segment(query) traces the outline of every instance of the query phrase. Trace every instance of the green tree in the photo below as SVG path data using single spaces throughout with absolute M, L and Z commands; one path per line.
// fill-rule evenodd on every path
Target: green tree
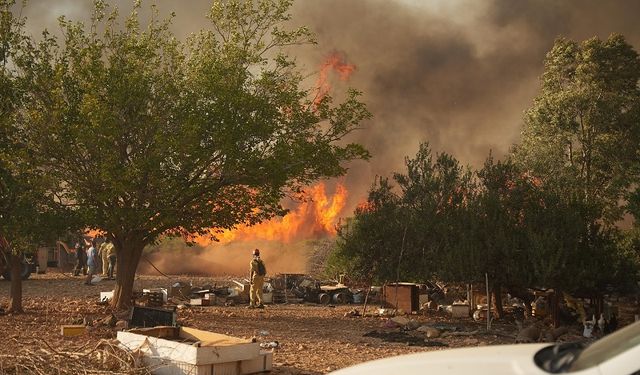
M 17 135 L 16 116 L 21 108 L 25 93 L 22 78 L 16 68 L 15 61 L 19 57 L 20 47 L 25 40 L 23 32 L 24 20 L 14 16 L 12 12 L 15 2 L 10 0 L 0 0 L 0 225 L 0 268 L 9 267 L 11 278 L 10 303 L 9 310 L 15 313 L 22 312 L 22 260 L 25 254 L 33 253 L 40 244 L 54 241 L 58 234 L 65 230 L 73 221 L 71 215 L 66 215 L 63 207 L 51 199 L 49 180 L 36 168 L 24 160 L 25 146 Z
M 405 226 L 407 230 L 405 242 L 406 251 L 403 264 L 404 275 L 413 280 L 428 280 L 437 275 L 448 279 L 452 276 L 468 276 L 466 265 L 467 258 L 452 259 L 452 248 L 458 246 L 463 235 L 458 226 L 463 211 L 467 204 L 469 196 L 475 190 L 472 171 L 461 166 L 455 158 L 445 153 L 440 153 L 433 157 L 428 143 L 423 143 L 413 159 L 406 159 L 406 173 L 397 173 L 393 175 L 401 191 L 401 201 L 405 211 Z
M 395 186 L 386 178 L 379 178 L 370 191 L 366 204 L 356 210 L 353 218 L 349 220 L 340 228 L 335 250 L 332 256 L 332 266 L 357 276 L 370 275 L 374 281 L 383 282 L 400 280 L 405 281 L 427 281 L 436 276 L 448 279 L 469 277 L 468 267 L 472 259 L 468 256 L 460 258 L 460 252 L 451 251 L 454 246 L 457 250 L 466 233 L 459 230 L 469 194 L 474 190 L 471 171 L 461 167 L 455 158 L 443 153 L 433 157 L 429 145 L 424 142 L 414 158 L 405 159 L 406 173 L 394 173 Z
M 387 178 L 378 178 L 370 190 L 367 201 L 356 209 L 353 217 L 348 219 L 339 226 L 335 246 L 329 257 L 326 273 L 333 275 L 346 272 L 350 278 L 370 282 L 385 282 L 396 279 L 396 268 L 401 250 L 403 246 L 402 238 L 405 227 L 404 213 L 399 201 L 399 197 L 394 192 L 392 186 Z
M 576 197 L 593 206 L 593 220 L 603 219 L 610 224 L 619 219 L 623 211 L 619 204 L 627 191 L 638 178 L 638 161 L 640 139 L 640 59 L 637 52 L 619 35 L 613 34 L 605 41 L 595 38 L 579 43 L 565 39 L 558 39 L 545 59 L 545 68 L 541 80 L 541 91 L 526 114 L 522 142 L 516 149 L 515 155 L 525 168 L 544 178 L 546 186 L 553 186 L 567 198 Z
M 314 104 L 314 93 L 303 88 L 304 79 L 293 59 L 284 54 L 284 47 L 314 42 L 306 27 L 286 31 L 282 25 L 289 21 L 290 0 L 214 1 L 208 16 L 211 26 L 182 42 L 170 33 L 170 19 L 161 20 L 153 6 L 151 19 L 142 27 L 137 5 L 122 26 L 118 24 L 119 15 L 100 0 L 96 2 L 90 27 L 61 19 L 64 38 L 61 42 L 45 33 L 43 40 L 28 47 L 28 57 L 18 61 L 29 83 L 29 101 L 25 103 L 20 136 L 25 139 L 34 162 L 60 183 L 58 194 L 62 201 L 73 205 L 88 227 L 102 230 L 112 238 L 118 253 L 116 287 L 112 304 L 119 308 L 129 305 L 136 268 L 144 247 L 162 236 L 216 235 L 208 228 L 229 229 L 240 223 L 252 224 L 286 212 L 278 203 L 285 195 L 297 192 L 313 180 L 345 174 L 344 161 L 369 157 L 364 147 L 340 141 L 370 116 L 356 91 L 349 91 L 345 100 L 335 106 L 329 96 Z

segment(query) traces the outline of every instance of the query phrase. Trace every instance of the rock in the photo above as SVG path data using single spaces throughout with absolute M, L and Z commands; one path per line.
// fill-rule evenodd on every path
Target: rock
M 428 326 L 424 325 L 426 326 L 421 326 L 417 328 L 417 331 L 422 332 L 424 332 L 428 338 L 436 338 L 440 336 L 441 335 L 441 331 L 435 328 Z
M 400 327 L 400 325 L 394 321 L 390 319 L 384 321 L 381 326 L 384 328 L 390 329 L 394 329 Z
M 404 326 L 406 325 L 411 321 L 405 317 L 401 316 L 397 316 L 390 319 L 390 320 L 401 326 Z
M 536 342 L 539 340 L 541 333 L 540 329 L 537 326 L 533 325 L 528 327 L 521 330 L 518 334 L 516 338 L 516 343 L 531 343 Z
M 422 324 L 415 320 L 410 320 L 404 327 L 405 330 L 414 330 L 420 327 L 421 325 Z

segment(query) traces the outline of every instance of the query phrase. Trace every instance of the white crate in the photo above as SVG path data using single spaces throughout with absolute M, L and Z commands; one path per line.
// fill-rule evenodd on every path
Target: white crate
M 186 327 L 177 328 L 167 327 L 155 327 L 150 329 L 135 330 L 118 332 L 117 337 L 123 347 L 142 353 L 144 362 L 151 367 L 153 374 L 168 375 L 242 375 L 268 371 L 272 370 L 273 356 L 272 351 L 261 351 L 258 343 L 252 341 Z M 179 339 L 189 339 L 196 342 L 188 343 L 173 341 L 161 337 L 173 329 L 179 330 Z

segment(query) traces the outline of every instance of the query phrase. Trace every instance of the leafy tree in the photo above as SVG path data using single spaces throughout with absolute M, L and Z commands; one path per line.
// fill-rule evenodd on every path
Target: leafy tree
M 21 107 L 24 91 L 22 79 L 15 67 L 15 62 L 19 55 L 19 47 L 25 41 L 23 33 L 24 20 L 15 17 L 11 11 L 16 2 L 9 0 L 0 0 L 0 179 L 0 264 L 10 268 L 11 281 L 10 302 L 9 310 L 15 313 L 22 312 L 22 259 L 24 255 L 32 253 L 40 243 L 55 240 L 56 236 L 73 222 L 69 215 L 63 222 L 64 209 L 50 198 L 48 181 L 38 169 L 34 168 L 22 158 L 25 150 L 20 138 L 16 136 L 15 117 Z
M 427 280 L 436 275 L 448 277 L 454 275 L 468 274 L 462 271 L 466 265 L 465 258 L 450 261 L 451 249 L 459 244 L 462 233 L 457 229 L 462 211 L 468 202 L 468 198 L 474 189 L 471 171 L 462 167 L 455 158 L 445 153 L 437 154 L 434 159 L 428 143 L 422 143 L 414 159 L 406 159 L 406 174 L 396 173 L 394 177 L 401 191 L 402 204 L 405 208 L 406 224 L 408 230 L 406 259 L 404 263 L 405 275 L 416 280 Z
M 355 210 L 354 217 L 346 220 L 343 224 L 339 226 L 334 250 L 330 253 L 326 272 L 330 274 L 347 273 L 350 278 L 372 282 L 386 282 L 397 278 L 396 272 L 399 256 L 403 247 L 402 237 L 406 227 L 405 215 L 398 198 L 388 180 L 380 177 L 371 188 L 366 202 Z
M 552 186 L 569 199 L 577 197 L 593 206 L 593 219 L 602 219 L 611 224 L 620 218 L 622 211 L 619 205 L 625 193 L 638 178 L 638 155 L 640 136 L 640 59 L 637 52 L 619 35 L 614 34 L 604 41 L 595 38 L 579 43 L 565 39 L 558 39 L 546 58 L 540 93 L 526 114 L 522 142 L 516 149 L 516 155 L 519 161 L 536 175 L 544 178 L 547 185 Z
M 303 77 L 293 59 L 284 54 L 284 47 L 314 42 L 306 27 L 286 31 L 281 25 L 289 21 L 290 0 L 214 1 L 207 16 L 212 26 L 181 42 L 170 33 L 170 19 L 162 20 L 152 6 L 152 17 L 144 27 L 138 15 L 139 4 L 122 25 L 118 24 L 119 15 L 102 1 L 96 1 L 90 27 L 61 18 L 64 40 L 60 41 L 45 33 L 42 41 L 30 44 L 19 64 L 29 84 L 19 135 L 27 142 L 32 161 L 59 183 L 58 195 L 62 201 L 73 206 L 88 227 L 102 230 L 112 238 L 118 253 L 118 270 L 113 305 L 120 308 L 129 304 L 136 269 L 144 247 L 162 236 L 214 235 L 209 228 L 229 229 L 240 223 L 252 224 L 286 212 L 279 203 L 285 194 L 295 193 L 313 180 L 345 174 L 344 161 L 369 157 L 360 145 L 340 142 L 370 116 L 356 91 L 350 91 L 344 102 L 334 105 L 329 95 L 314 104 L 313 93 L 303 88 Z
M 386 178 L 378 179 L 371 190 L 366 204 L 356 210 L 355 216 L 341 227 L 332 260 L 332 265 L 351 274 L 370 274 L 375 281 L 382 282 L 399 280 L 410 281 L 425 281 L 437 276 L 456 277 L 464 273 L 466 259 L 456 258 L 451 250 L 463 236 L 456 230 L 461 217 L 460 209 L 466 205 L 467 195 L 473 190 L 470 171 L 463 169 L 455 159 L 444 153 L 433 158 L 427 143 L 421 145 L 415 157 L 406 159 L 407 173 L 395 173 L 394 178 L 397 188 Z

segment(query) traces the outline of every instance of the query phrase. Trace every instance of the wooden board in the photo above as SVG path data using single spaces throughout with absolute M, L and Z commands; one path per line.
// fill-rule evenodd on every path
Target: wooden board
M 70 337 L 77 336 L 84 334 L 86 331 L 86 326 L 82 325 L 62 325 L 61 328 L 61 335 L 66 337 Z
M 171 326 L 156 326 L 158 327 L 140 328 L 132 329 L 127 332 L 143 335 L 167 339 L 175 339 L 179 338 L 180 332 L 180 328 Z

